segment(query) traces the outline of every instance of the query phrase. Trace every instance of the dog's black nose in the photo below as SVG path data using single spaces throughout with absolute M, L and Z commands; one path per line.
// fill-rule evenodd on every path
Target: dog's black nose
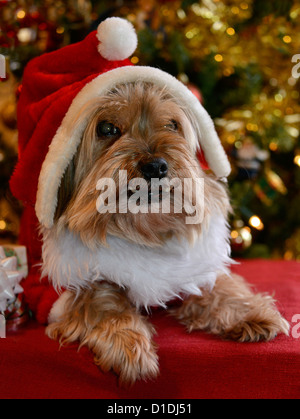
M 168 164 L 165 159 L 161 158 L 158 158 L 153 160 L 153 161 L 143 165 L 141 169 L 143 175 L 146 180 L 151 180 L 152 178 L 156 178 L 161 179 L 166 177 L 168 173 Z

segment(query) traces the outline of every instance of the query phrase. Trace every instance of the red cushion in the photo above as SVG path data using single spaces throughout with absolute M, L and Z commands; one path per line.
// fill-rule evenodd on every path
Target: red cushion
M 84 347 L 77 353 L 77 344 L 59 349 L 58 343 L 50 340 L 45 336 L 43 327 L 34 322 L 16 334 L 10 334 L 7 338 L 0 341 L 0 398 L 88 398 L 117 399 L 136 398 L 140 399 L 161 398 L 179 399 L 202 398 L 300 398 L 300 339 L 295 339 L 300 333 L 300 325 L 293 324 L 295 337 L 280 336 L 274 341 L 269 343 L 245 344 L 226 342 L 202 332 L 195 332 L 190 335 L 186 334 L 183 327 L 173 319 L 166 316 L 164 310 L 158 310 L 153 313 L 152 320 L 158 333 L 155 339 L 159 346 L 161 374 L 156 381 L 147 383 L 139 382 L 130 390 L 120 389 L 117 385 L 117 377 L 112 373 L 102 373 L 93 363 L 93 355 Z M 234 267 L 235 272 L 242 274 L 253 284 L 258 291 L 274 293 L 280 310 L 290 323 L 295 314 L 300 314 L 300 265 L 296 262 L 264 261 L 244 261 L 241 266 Z

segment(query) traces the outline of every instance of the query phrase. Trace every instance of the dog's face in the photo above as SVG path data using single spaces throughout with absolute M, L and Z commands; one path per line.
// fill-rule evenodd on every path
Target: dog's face
M 83 136 L 80 148 L 66 172 L 59 191 L 56 223 L 59 228 L 66 227 L 80 236 L 84 243 L 91 247 L 106 241 L 107 233 L 148 246 L 158 246 L 173 235 L 183 236 L 191 241 L 200 234 L 203 224 L 215 207 L 227 212 L 229 206 L 226 191 L 216 180 L 204 174 L 196 157 L 197 123 L 192 117 L 167 91 L 147 83 L 138 82 L 119 86 L 107 93 L 107 95 L 91 102 L 81 111 L 88 116 L 89 121 Z M 134 194 L 143 187 L 133 187 L 135 178 L 143 180 L 145 198 L 142 203 L 140 197 L 138 204 L 141 210 L 137 213 L 121 207 L 122 191 L 126 188 L 126 201 L 134 200 Z M 99 200 L 99 191 L 96 187 L 102 179 L 111 179 L 114 183 L 116 188 L 106 189 L 106 211 L 99 211 L 96 204 Z M 201 222 L 187 223 L 187 217 L 193 214 L 202 214 Z M 204 178 L 204 187 L 199 198 L 199 191 L 193 181 Z M 160 180 L 163 186 L 154 193 L 152 179 Z M 169 200 L 168 210 L 164 211 L 163 202 Z M 114 211 L 107 210 L 112 199 Z M 121 178 L 120 173 L 126 173 L 126 178 Z

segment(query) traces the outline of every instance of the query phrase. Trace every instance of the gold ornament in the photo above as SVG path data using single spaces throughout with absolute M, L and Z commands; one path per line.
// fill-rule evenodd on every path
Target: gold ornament
M 241 220 L 236 220 L 233 224 L 233 229 L 231 232 L 231 242 L 232 250 L 236 253 L 242 253 L 249 248 L 252 244 L 252 233 L 250 228 L 244 225 L 244 222 Z
M 17 127 L 16 107 L 16 102 L 11 100 L 7 102 L 6 102 L 3 107 L 0 113 L 0 115 L 5 126 L 6 127 L 11 130 L 15 130 Z
M 285 260 L 299 260 L 300 262 L 300 229 L 297 229 L 293 235 L 286 241 L 284 257 Z

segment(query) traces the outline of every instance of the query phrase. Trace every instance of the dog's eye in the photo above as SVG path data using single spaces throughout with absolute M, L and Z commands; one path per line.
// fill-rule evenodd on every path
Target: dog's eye
M 116 139 L 120 138 L 122 134 L 121 133 L 120 129 L 111 123 L 110 123 L 106 121 L 101 121 L 97 126 L 97 133 L 98 137 L 103 137 L 111 139 Z
M 165 128 L 173 131 L 178 131 L 178 123 L 174 120 L 171 121 L 163 127 Z

